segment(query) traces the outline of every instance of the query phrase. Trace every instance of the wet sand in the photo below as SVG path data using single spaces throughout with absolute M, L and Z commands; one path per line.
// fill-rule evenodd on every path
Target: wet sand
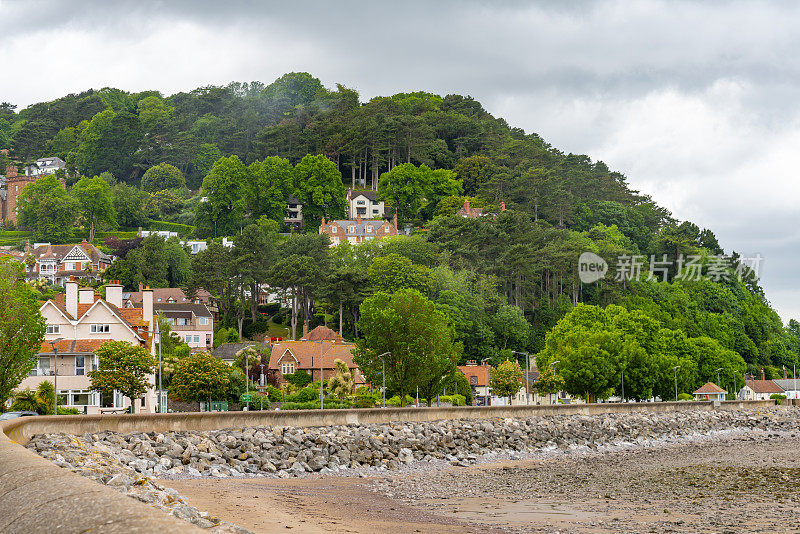
M 360 533 L 397 532 L 447 533 L 454 532 L 718 532 L 800 532 L 800 437 L 791 433 L 738 434 L 704 441 L 619 451 L 564 455 L 556 458 L 508 461 L 464 467 L 448 467 L 404 473 L 385 472 L 366 477 L 316 476 L 295 479 L 247 478 L 165 480 L 161 483 L 179 491 L 193 506 L 255 532 L 356 532 Z

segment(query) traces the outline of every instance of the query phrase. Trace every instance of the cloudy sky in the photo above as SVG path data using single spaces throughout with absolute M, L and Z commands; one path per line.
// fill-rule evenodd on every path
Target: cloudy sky
M 255 80 L 269 82 L 289 71 L 308 71 L 330 86 L 338 82 L 358 90 L 363 98 L 414 90 L 473 95 L 492 113 L 525 130 L 535 132 L 565 152 L 585 153 L 626 174 L 632 187 L 649 194 L 679 217 L 713 229 L 726 251 L 763 255 L 762 280 L 769 298 L 785 319 L 800 318 L 800 277 L 797 266 L 800 231 L 795 155 L 800 139 L 800 2 L 708 0 L 704 2 L 639 0 L 520 2 L 369 2 L 237 1 L 103 2 L 0 0 L 0 57 L 4 58 L 0 87 L 0 100 L 23 106 L 90 88 L 113 86 L 132 91 L 156 88 L 166 94 L 210 84 Z

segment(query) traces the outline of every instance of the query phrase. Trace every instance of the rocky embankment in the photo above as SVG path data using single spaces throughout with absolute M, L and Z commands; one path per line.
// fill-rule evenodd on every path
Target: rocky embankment
M 797 418 L 784 408 L 755 411 L 693 411 L 670 413 L 637 413 L 588 416 L 572 415 L 538 417 L 526 419 L 455 420 L 420 423 L 397 423 L 304 428 L 282 427 L 262 427 L 201 432 L 189 431 L 123 434 L 108 431 L 78 436 L 59 434 L 36 435 L 27 446 L 58 465 L 94 479 L 202 527 L 222 530 L 235 528 L 199 512 L 184 502 L 176 492 L 158 484 L 153 477 L 220 477 L 266 475 L 286 477 L 313 472 L 325 474 L 367 467 L 392 470 L 419 461 L 445 460 L 454 465 L 468 466 L 485 453 L 524 453 L 553 448 L 595 447 L 624 443 L 645 443 L 664 438 L 677 438 L 731 429 L 796 430 Z

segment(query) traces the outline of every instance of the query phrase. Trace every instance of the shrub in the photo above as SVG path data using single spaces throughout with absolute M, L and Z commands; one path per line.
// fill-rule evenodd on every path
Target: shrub
M 283 395 L 280 389 L 272 385 L 267 385 L 267 391 L 268 395 L 271 402 L 281 402 L 283 399 Z
M 269 328 L 269 324 L 267 320 L 262 319 L 255 322 L 255 323 L 247 321 L 243 326 L 243 337 L 252 339 L 254 334 L 267 332 Z
M 392 397 L 387 399 L 386 402 L 387 405 L 397 406 L 401 406 L 401 400 L 398 394 Z M 405 405 L 413 404 L 416 400 L 409 395 L 406 395 L 405 400 L 406 400 Z
M 693 400 L 693 396 L 691 394 L 685 393 L 680 393 L 677 397 L 679 401 L 689 401 Z
M 286 402 L 279 408 L 282 410 L 294 410 L 315 409 L 319 409 L 319 402 L 309 401 L 311 402 Z M 323 405 L 325 409 L 345 409 L 351 407 L 350 403 L 336 400 L 324 400 Z
M 373 397 L 369 396 L 357 396 L 353 404 L 353 408 L 372 408 L 376 406 L 377 402 Z
M 301 389 L 295 393 L 285 396 L 288 402 L 300 403 L 318 401 L 319 397 L 319 390 L 315 388 L 308 387 Z
M 287 374 L 283 375 L 285 380 L 297 387 L 302 388 L 306 386 L 312 382 L 312 378 L 310 374 L 304 370 L 299 370 L 292 374 Z

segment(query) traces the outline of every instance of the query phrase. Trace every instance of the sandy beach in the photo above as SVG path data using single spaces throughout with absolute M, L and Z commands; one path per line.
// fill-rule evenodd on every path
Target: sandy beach
M 163 480 L 163 484 L 177 490 L 193 505 L 224 520 L 258 533 L 285 530 L 304 533 L 325 532 L 377 533 L 386 531 L 436 533 L 461 532 L 797 532 L 800 528 L 797 487 L 800 482 L 800 459 L 797 454 L 800 438 L 796 433 L 755 432 L 713 435 L 704 439 L 621 450 L 589 451 L 520 460 L 506 460 L 465 467 L 441 466 L 402 473 L 380 472 L 361 477 L 324 476 L 284 479 L 261 477 L 247 478 Z

